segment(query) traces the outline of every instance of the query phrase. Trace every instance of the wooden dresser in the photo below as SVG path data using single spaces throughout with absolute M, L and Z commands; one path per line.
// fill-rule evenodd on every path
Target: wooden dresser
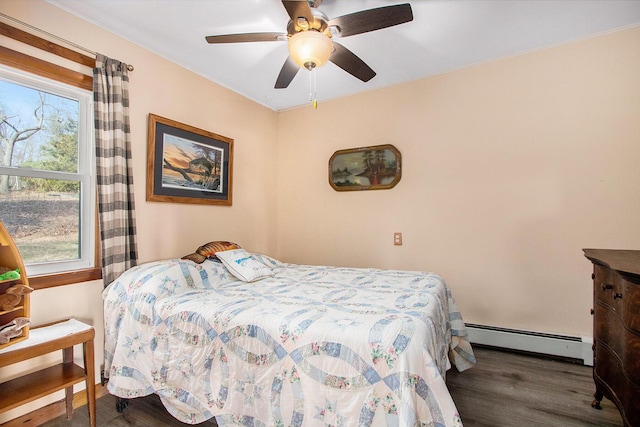
M 593 375 L 596 387 L 595 399 L 591 406 L 600 410 L 600 401 L 605 396 L 616 404 L 626 426 L 640 426 L 640 251 L 622 250 L 584 249 L 584 254 L 594 265 L 593 279 L 594 305 L 593 310 L 594 360 Z

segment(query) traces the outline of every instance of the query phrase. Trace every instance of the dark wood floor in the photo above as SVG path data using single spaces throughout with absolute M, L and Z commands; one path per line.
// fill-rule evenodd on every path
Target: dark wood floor
M 571 427 L 586 426 L 609 427 L 622 427 L 623 423 L 621 417 L 614 404 L 605 398 L 602 402 L 603 410 L 595 410 L 590 406 L 593 399 L 594 386 L 591 367 L 579 364 L 541 358 L 535 356 L 509 353 L 490 349 L 473 347 L 478 363 L 470 370 L 460 373 L 452 369 L 447 373 L 447 383 L 465 427 L 511 427 L 520 426 Z
M 576 427 L 580 426 L 623 427 L 621 417 L 612 402 L 606 399 L 602 402 L 603 410 L 594 410 L 590 405 L 594 388 L 590 367 L 567 362 L 541 358 L 529 355 L 515 354 L 491 349 L 474 347 L 478 365 L 460 374 L 453 369 L 447 373 L 447 383 L 465 427 Z M 185 426 L 167 413 L 156 396 L 133 400 L 123 414 L 116 413 L 114 396 L 104 396 L 97 401 L 97 425 L 107 427 L 133 426 L 146 427 Z M 81 408 L 76 411 L 72 420 L 68 421 L 64 417 L 45 423 L 44 427 L 83 427 L 89 425 L 86 408 Z M 216 423 L 211 420 L 200 425 L 204 427 L 213 427 Z

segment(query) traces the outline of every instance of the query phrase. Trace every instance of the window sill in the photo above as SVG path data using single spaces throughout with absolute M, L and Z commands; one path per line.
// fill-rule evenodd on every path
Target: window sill
M 102 273 L 101 268 L 91 268 L 93 269 L 88 269 L 56 274 L 28 277 L 30 287 L 36 290 L 54 287 L 100 279 L 102 278 Z

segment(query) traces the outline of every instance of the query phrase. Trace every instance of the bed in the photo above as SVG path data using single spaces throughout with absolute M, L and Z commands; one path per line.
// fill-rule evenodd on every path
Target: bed
M 251 281 L 239 280 L 223 262 L 210 258 L 199 264 L 182 258 L 147 263 L 130 269 L 104 290 L 105 330 L 105 370 L 110 394 L 128 399 L 156 393 L 170 413 L 183 423 L 196 424 L 214 417 L 219 425 L 269 426 L 457 426 L 463 425 L 445 383 L 446 371 L 454 364 L 459 371 L 473 367 L 475 360 L 460 313 L 443 279 L 434 273 L 286 264 L 263 254 L 251 253 L 246 256 L 264 267 L 262 276 Z

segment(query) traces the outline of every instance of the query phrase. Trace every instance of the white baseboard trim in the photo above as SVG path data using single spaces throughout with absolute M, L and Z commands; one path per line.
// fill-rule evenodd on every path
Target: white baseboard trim
M 566 336 L 519 330 L 494 327 L 472 324 L 466 324 L 470 342 L 472 343 L 508 349 L 563 357 L 581 360 L 587 366 L 593 366 L 593 357 L 592 348 L 593 338 L 589 336 Z

